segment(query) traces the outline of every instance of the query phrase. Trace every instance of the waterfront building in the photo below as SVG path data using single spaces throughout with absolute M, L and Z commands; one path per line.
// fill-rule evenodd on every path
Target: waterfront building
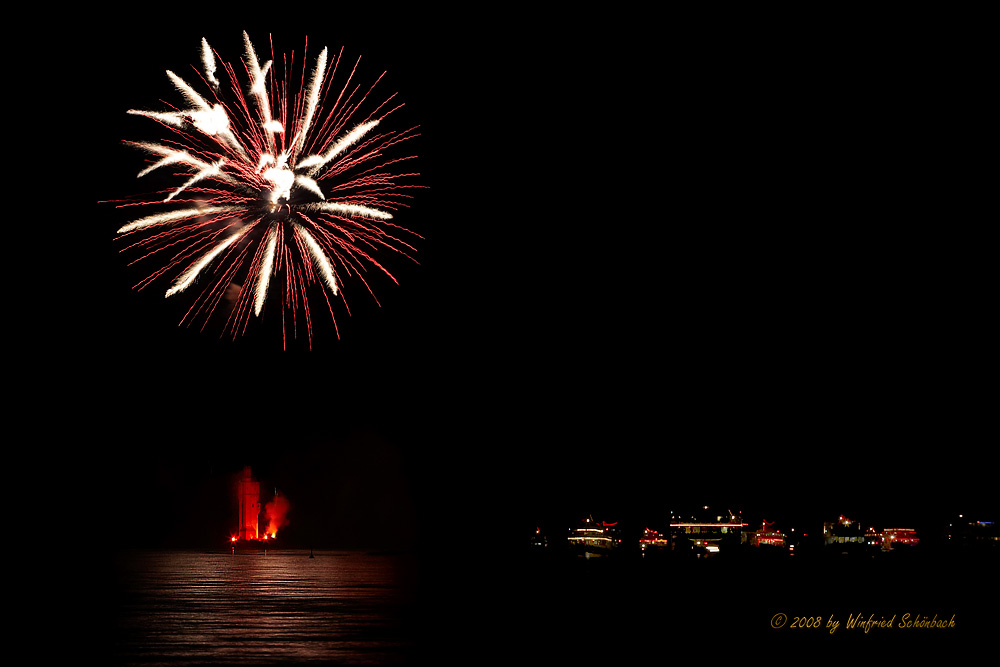
M 866 531 L 862 530 L 860 524 L 840 514 L 839 520 L 832 522 L 824 522 L 823 527 L 823 542 L 826 546 L 842 544 L 853 544 L 864 545 L 866 542 Z

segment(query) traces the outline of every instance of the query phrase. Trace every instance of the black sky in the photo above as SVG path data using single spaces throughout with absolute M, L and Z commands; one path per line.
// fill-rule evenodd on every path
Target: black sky
M 55 99 L 62 114 L 81 110 L 88 123 L 55 124 L 58 141 L 84 140 L 92 156 L 76 163 L 67 201 L 52 212 L 69 231 L 70 260 L 43 336 L 59 354 L 57 428 L 85 488 L 103 500 L 101 511 L 124 541 L 148 539 L 152 516 L 167 543 L 210 540 L 223 516 L 204 507 L 244 464 L 290 498 L 303 542 L 336 532 L 335 544 L 376 543 L 392 529 L 411 540 L 438 530 L 475 533 L 480 521 L 504 520 L 513 536 L 540 523 L 556 526 L 591 511 L 609 520 L 656 522 L 677 506 L 736 507 L 790 525 L 850 512 L 879 523 L 918 523 L 988 501 L 993 326 L 985 247 L 984 113 L 976 73 L 983 68 L 976 40 L 958 40 L 951 26 L 910 31 L 895 21 L 753 17 L 678 17 L 652 25 L 641 17 L 496 17 L 450 22 L 440 15 L 330 12 L 324 20 L 262 20 L 232 13 L 205 20 L 172 12 L 142 14 L 83 36 L 73 49 L 82 67 L 61 69 L 71 99 Z M 355 293 L 351 317 L 338 316 L 341 337 L 282 353 L 279 340 L 255 330 L 235 343 L 179 327 L 173 306 L 135 291 L 111 240 L 127 215 L 99 201 L 134 193 L 140 161 L 120 140 L 155 138 L 155 129 L 124 113 L 175 95 L 162 70 L 185 71 L 197 63 L 202 36 L 232 62 L 240 57 L 243 28 L 260 44 L 273 32 L 277 50 L 336 48 L 363 59 L 368 77 L 385 69 L 423 135 L 414 142 L 425 185 L 404 222 L 421 236 L 417 264 L 398 263 L 399 283 L 377 284 L 380 309 Z M 78 289 L 95 270 L 97 288 Z

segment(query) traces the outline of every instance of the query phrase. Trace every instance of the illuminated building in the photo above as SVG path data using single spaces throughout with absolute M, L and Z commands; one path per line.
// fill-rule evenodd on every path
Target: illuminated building
M 857 544 L 862 545 L 866 543 L 866 535 L 861 529 L 860 524 L 841 515 L 836 522 L 825 522 L 823 525 L 823 545 L 846 544 Z
M 915 530 L 907 528 L 887 528 L 878 533 L 872 526 L 866 531 L 861 529 L 860 523 L 849 519 L 841 515 L 837 521 L 824 523 L 824 545 L 848 545 L 855 544 L 870 547 L 879 547 L 886 551 L 892 550 L 893 544 L 900 545 L 916 545 L 919 541 Z
M 247 466 L 243 471 L 242 475 L 238 482 L 237 491 L 239 519 L 238 528 L 238 539 L 243 540 L 257 540 L 259 536 L 258 521 L 261 507 L 260 502 L 260 483 L 252 478 L 251 468 Z

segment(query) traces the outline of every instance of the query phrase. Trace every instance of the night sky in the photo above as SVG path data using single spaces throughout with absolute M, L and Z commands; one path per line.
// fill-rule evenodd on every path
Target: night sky
M 292 504 L 287 538 L 300 546 L 400 548 L 495 530 L 517 548 L 536 525 L 558 533 L 585 515 L 639 527 L 704 504 L 791 526 L 817 526 L 841 513 L 878 525 L 929 525 L 953 512 L 983 511 L 992 474 L 984 455 L 995 446 L 990 390 L 995 374 L 994 288 L 987 281 L 985 161 L 985 110 L 977 74 L 983 67 L 977 41 L 885 23 L 759 17 L 679 17 L 652 25 L 646 17 L 467 17 L 454 24 L 439 15 L 388 15 L 382 10 L 269 20 L 228 13 L 203 21 L 183 12 L 141 13 L 72 41 L 56 87 L 43 90 L 57 117 L 50 139 L 81 143 L 88 157 L 71 158 L 46 196 L 61 203 L 46 210 L 68 259 L 35 270 L 55 273 L 38 339 L 56 360 L 37 402 L 49 405 L 38 437 L 71 465 L 75 491 L 94 505 L 78 518 L 118 545 L 210 546 L 234 528 L 229 486 L 233 474 L 250 464 L 266 493 L 278 488 Z M 244 28 L 258 46 L 274 33 L 276 53 L 325 46 L 362 58 L 362 81 L 389 71 L 383 91 L 398 92 L 421 136 L 412 143 L 426 187 L 398 220 L 419 234 L 417 263 L 391 258 L 399 284 L 376 279 L 377 307 L 360 284 L 345 285 L 353 314 L 337 310 L 339 341 L 322 321 L 311 352 L 300 339 L 283 352 L 276 328 L 254 327 L 237 342 L 176 325 L 186 304 L 131 290 L 134 279 L 112 239 L 129 214 L 99 202 L 141 192 L 141 156 L 120 141 L 158 139 L 155 123 L 124 112 L 180 100 L 163 72 L 197 66 L 202 36 L 231 63 L 241 57 Z

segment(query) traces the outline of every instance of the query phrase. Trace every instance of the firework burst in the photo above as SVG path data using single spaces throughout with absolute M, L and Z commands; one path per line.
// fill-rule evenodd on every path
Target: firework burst
M 158 122 L 169 136 L 158 142 L 127 142 L 149 156 L 149 164 L 137 174 L 142 178 L 155 171 L 168 172 L 173 185 L 141 200 L 118 202 L 120 206 L 156 207 L 117 229 L 123 251 L 139 255 L 132 263 L 155 263 L 158 268 L 134 286 L 140 290 L 158 284 L 165 285 L 166 298 L 195 294 L 181 324 L 223 316 L 223 331 L 236 338 L 270 306 L 281 310 L 283 339 L 303 331 L 312 347 L 313 320 L 308 293 L 320 291 L 336 330 L 332 295 L 347 306 L 341 285 L 355 278 L 375 297 L 367 273 L 374 269 L 396 281 L 377 256 L 388 250 L 412 258 L 415 249 L 404 237 L 420 238 L 396 224 L 394 215 L 411 199 L 409 177 L 418 176 L 400 169 L 415 156 L 399 154 L 395 146 L 416 136 L 416 128 L 385 131 L 387 117 L 402 106 L 391 95 L 380 103 L 373 92 L 381 77 L 368 87 L 353 83 L 359 60 L 351 63 L 323 48 L 307 77 L 304 69 L 296 75 L 301 87 L 293 89 L 296 76 L 291 62 L 276 76 L 274 56 L 262 65 L 248 35 L 244 32 L 245 54 L 239 68 L 222 61 L 203 38 L 200 70 L 186 80 L 168 70 L 167 75 L 183 99 L 183 105 L 162 110 L 128 110 Z M 345 82 L 335 84 L 338 69 L 347 73 Z

